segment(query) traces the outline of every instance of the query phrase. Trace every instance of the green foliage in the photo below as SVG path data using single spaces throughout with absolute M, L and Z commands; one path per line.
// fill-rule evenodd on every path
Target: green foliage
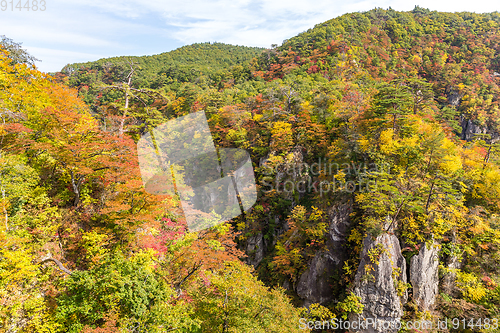
M 178 316 L 185 316 L 186 306 L 181 300 L 175 301 L 175 291 L 169 287 L 154 268 L 151 254 L 140 252 L 130 258 L 125 258 L 122 254 L 114 253 L 88 271 L 74 271 L 65 283 L 65 293 L 58 298 L 58 304 L 56 316 L 61 324 L 70 332 L 80 332 L 84 326 L 93 326 L 102 324 L 105 315 L 114 311 L 118 314 L 119 321 L 122 325 L 135 328 L 137 332 L 156 332 L 159 326 L 170 327 L 177 324 L 186 329 L 197 323 L 187 318 L 179 322 Z
M 351 293 L 342 301 L 338 303 L 337 303 L 336 307 L 338 311 L 340 311 L 342 317 L 345 321 L 347 319 L 350 313 L 354 313 L 359 314 L 363 312 L 364 306 L 361 302 L 360 303 L 361 299 L 358 295 L 357 297 L 353 292 L 349 292 Z
M 222 331 L 229 332 L 298 332 L 299 310 L 292 306 L 281 288 L 269 290 L 252 275 L 248 266 L 238 262 L 228 262 L 223 270 L 207 275 L 205 284 L 193 293 L 197 317 L 202 322 L 201 331 L 206 332 L 218 332 Z
M 113 331 L 157 332 L 173 329 L 186 332 L 233 332 L 296 331 L 299 316 L 313 320 L 331 319 L 334 315 L 322 305 L 311 305 L 308 311 L 295 309 L 280 288 L 268 290 L 239 259 L 243 248 L 262 237 L 258 250 L 265 255 L 258 268 L 259 276 L 270 285 L 289 286 L 288 294 L 294 295 L 299 280 L 317 254 L 327 250 L 336 235 L 336 223 L 349 217 L 349 227 L 342 231 L 348 253 L 342 273 L 326 278 L 335 292 L 330 297 L 343 299 L 335 308 L 344 318 L 363 309 L 361 302 L 351 291 L 363 238 L 392 232 L 413 253 L 424 242 L 439 242 L 441 273 L 455 278 L 462 304 L 484 307 L 493 316 L 499 311 L 500 181 L 498 135 L 500 131 L 499 46 L 500 14 L 440 13 L 417 7 L 409 13 L 377 8 L 367 12 L 346 14 L 318 25 L 268 50 L 210 43 L 195 44 L 156 56 L 111 58 L 83 64 L 68 65 L 50 78 L 26 65 L 35 61 L 17 44 L 3 37 L 0 58 L 0 185 L 1 200 L 0 261 L 0 333 L 9 325 L 21 332 L 90 332 Z M 161 122 L 204 109 L 216 146 L 243 148 L 250 152 L 259 191 L 257 204 L 235 220 L 216 228 L 188 234 L 178 198 L 153 196 L 144 191 L 138 169 L 134 141 Z M 367 253 L 371 260 L 362 279 L 375 280 L 372 270 L 384 252 L 377 246 Z M 395 288 L 400 296 L 409 288 L 398 279 L 401 272 L 394 269 Z M 448 260 L 461 260 L 462 268 L 445 268 Z M 341 218 L 337 210 L 339 202 L 349 202 Z M 282 187 L 286 182 L 294 188 L 288 191 Z M 328 183 L 328 191 L 319 188 Z

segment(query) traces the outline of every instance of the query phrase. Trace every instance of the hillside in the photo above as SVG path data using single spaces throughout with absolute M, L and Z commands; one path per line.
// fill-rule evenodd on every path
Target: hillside
M 175 81 L 181 83 L 190 82 L 202 76 L 209 77 L 219 75 L 219 73 L 232 67 L 237 65 L 241 65 L 248 62 L 263 51 L 263 48 L 230 45 L 221 43 L 206 43 L 197 43 L 181 47 L 172 51 L 150 56 L 127 56 L 107 58 L 101 59 L 93 62 L 69 64 L 60 71 L 63 73 L 72 73 L 79 70 L 103 72 L 114 66 L 116 76 L 118 71 L 128 69 L 130 63 L 135 64 L 137 69 L 136 80 L 143 81 L 142 85 L 147 84 L 155 86 L 162 84 L 171 83 Z
M 90 63 L 69 65 L 51 77 L 24 66 L 15 66 L 3 52 L 0 59 L 0 103 L 5 121 L 1 133 L 2 206 L 5 225 L 0 231 L 0 302 L 0 332 L 159 332 L 173 329 L 184 332 L 338 332 L 323 320 L 377 321 L 378 327 L 357 330 L 361 332 L 398 332 L 397 323 L 406 325 L 402 332 L 418 332 L 407 324 L 428 319 L 434 325 L 447 320 L 447 331 L 497 332 L 500 315 L 500 109 L 500 13 L 440 13 L 418 7 L 409 12 L 379 9 L 349 14 L 321 23 L 269 50 L 217 44 L 194 44 L 158 56 L 109 58 Z M 189 232 L 178 195 L 158 195 L 146 192 L 140 173 L 136 144 L 162 123 L 204 110 L 217 148 L 240 148 L 250 154 L 258 192 L 257 202 L 243 214 L 226 223 L 198 232 Z M 341 331 L 358 331 L 344 326 Z

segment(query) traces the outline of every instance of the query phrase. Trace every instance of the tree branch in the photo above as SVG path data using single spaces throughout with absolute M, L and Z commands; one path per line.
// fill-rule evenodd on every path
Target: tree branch
M 46 257 L 41 260 L 40 264 L 44 264 L 51 261 L 52 262 L 56 264 L 58 266 L 59 270 L 69 275 L 73 274 L 71 273 L 73 272 L 64 267 L 60 261 L 54 258 L 49 254 Z

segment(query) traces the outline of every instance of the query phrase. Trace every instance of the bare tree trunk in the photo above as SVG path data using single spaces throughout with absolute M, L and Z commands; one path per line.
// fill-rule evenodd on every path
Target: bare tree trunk
M 64 267 L 62 263 L 58 260 L 52 257 L 49 252 L 49 254 L 46 257 L 41 260 L 40 264 L 44 264 L 48 262 L 53 262 L 58 266 L 59 270 L 69 275 L 73 274 L 71 273 L 73 272 Z
M 84 179 L 84 176 L 81 176 L 77 179 L 75 179 L 75 174 L 74 176 L 73 170 L 70 170 L 71 182 L 72 187 L 74 192 L 75 192 L 75 198 L 73 204 L 75 207 L 78 205 L 80 197 L 80 190 L 82 183 Z

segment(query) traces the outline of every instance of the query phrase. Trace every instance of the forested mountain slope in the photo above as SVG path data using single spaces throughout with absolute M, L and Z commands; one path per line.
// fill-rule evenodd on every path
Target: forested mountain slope
M 266 51 L 208 43 L 185 47 L 157 57 L 105 59 L 83 65 L 72 65 L 49 77 L 23 65 L 13 65 L 6 54 L 1 55 L 0 98 L 3 118 L 1 148 L 3 229 L 0 234 L 0 302 L 0 332 L 159 332 L 170 329 L 187 332 L 288 332 L 309 330 L 304 323 L 317 320 L 370 318 L 382 325 L 362 332 L 396 332 L 393 323 L 448 319 L 452 331 L 496 332 L 498 328 L 500 299 L 499 244 L 500 151 L 499 147 L 500 14 L 439 13 L 417 7 L 411 12 L 378 9 L 344 15 L 323 23 Z M 250 152 L 258 188 L 258 201 L 249 211 L 225 224 L 196 233 L 188 232 L 177 197 L 146 194 L 140 178 L 135 145 L 138 139 L 156 126 L 176 117 L 205 110 L 216 146 L 241 148 Z
M 107 73 L 104 77 L 95 78 L 105 81 L 111 79 L 117 80 L 133 63 L 136 71 L 135 84 L 156 88 L 166 85 L 186 83 L 196 81 L 199 85 L 201 80 L 216 80 L 231 67 L 247 63 L 253 58 L 261 53 L 264 49 L 255 47 L 237 46 L 227 44 L 226 43 L 200 43 L 184 46 L 172 51 L 150 56 L 126 56 L 100 59 L 94 62 L 69 64 L 62 69 L 63 73 L 71 74 L 77 71 L 84 72 L 88 75 Z

